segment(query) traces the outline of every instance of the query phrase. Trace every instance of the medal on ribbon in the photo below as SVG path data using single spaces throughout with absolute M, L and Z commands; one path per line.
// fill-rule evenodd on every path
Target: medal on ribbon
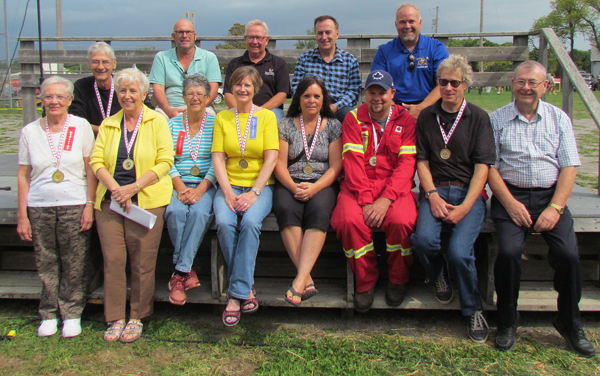
M 59 144 L 58 148 L 55 147 L 48 125 L 47 116 L 44 120 L 45 130 L 49 144 L 53 157 L 53 162 L 55 165 L 57 170 L 52 174 L 52 180 L 58 183 L 64 181 L 64 174 L 59 171 L 59 167 L 63 149 L 65 141 L 66 132 L 70 119 L 70 115 L 67 115 L 63 128 L 61 132 Z
M 249 131 L 254 110 L 254 106 L 253 104 L 249 113 L 245 131 L 244 138 L 242 139 L 240 126 L 239 119 L 239 114 L 236 106 L 235 115 L 236 123 L 238 139 L 240 147 L 242 157 L 238 163 L 239 167 L 243 169 L 248 168 L 248 161 L 244 157 L 246 144 Z
M 303 172 L 307 175 L 313 174 L 314 169 L 310 163 L 310 160 L 314 151 L 317 141 L 322 119 L 320 115 L 318 116 L 317 123 L 314 134 L 312 142 L 310 148 L 308 146 L 304 122 L 303 119 L 302 113 L 299 118 L 301 128 L 301 132 L 303 141 L 303 145 L 306 157 L 307 163 L 303 168 Z
M 127 153 L 127 159 L 123 160 L 122 166 L 124 170 L 128 171 L 134 168 L 134 161 L 130 157 L 130 153 L 136 138 L 143 116 L 143 107 L 136 124 L 132 136 L 128 142 L 127 138 L 126 117 L 124 112 L 123 114 L 123 137 Z
M 97 99 L 102 117 L 104 119 L 111 115 L 110 114 L 111 109 L 112 105 L 114 90 L 114 83 L 111 78 L 111 85 L 109 98 L 108 100 L 106 112 L 104 110 L 99 90 L 96 82 L 94 80 L 94 88 Z
M 375 155 L 369 158 L 369 165 L 373 167 L 375 167 L 377 163 L 377 153 L 383 137 L 383 132 L 382 134 L 382 138 L 378 140 L 378 132 L 377 132 L 375 127 L 375 123 L 371 117 L 370 112 L 368 112 L 370 120 L 371 120 L 374 140 L 374 153 Z M 393 112 L 394 107 L 390 105 L 389 113 L 384 128 L 386 127 L 390 120 Z
M 188 124 L 189 119 L 188 114 L 184 114 L 185 120 L 185 126 L 186 134 L 188 142 L 188 146 L 190 153 L 191 158 L 195 165 L 190 169 L 190 174 L 193 176 L 199 176 L 201 171 L 199 167 L 196 164 L 197 159 L 201 142 L 202 135 L 207 119 L 207 114 L 205 111 L 199 130 L 197 134 L 196 146 L 192 149 L 192 144 L 189 123 Z
M 464 112 L 467 103 L 464 98 L 462 103 L 460 109 L 454 122 L 448 134 L 446 134 L 442 126 L 441 119 L 440 115 L 437 115 L 437 119 L 444 142 L 444 148 L 440 152 L 440 157 L 444 160 L 448 160 L 451 156 L 451 152 L 448 148 L 448 144 Z

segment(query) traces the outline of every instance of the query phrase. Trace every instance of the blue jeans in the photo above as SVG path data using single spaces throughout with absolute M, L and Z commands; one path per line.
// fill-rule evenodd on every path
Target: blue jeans
M 259 237 L 263 219 L 271 212 L 273 197 L 273 186 L 269 185 L 264 188 L 255 202 L 243 215 L 234 213 L 227 205 L 223 191 L 219 188 L 215 196 L 213 204 L 214 208 L 218 239 L 226 262 L 228 266 L 229 288 L 229 294 L 233 297 L 239 299 L 249 299 L 251 288 L 254 282 L 254 272 L 259 243 Z M 234 193 L 238 195 L 251 191 L 251 187 L 232 186 Z
M 173 190 L 172 198 L 165 212 L 165 221 L 167 224 L 170 237 L 174 247 L 173 262 L 177 271 L 184 273 L 190 273 L 198 249 L 213 219 L 213 201 L 216 191 L 215 187 L 211 186 L 202 196 L 198 202 L 192 205 L 183 204 L 177 197 L 177 191 Z M 185 184 L 189 188 L 195 188 L 196 184 Z
M 477 271 L 475 265 L 474 245 L 485 219 L 486 206 L 483 198 L 480 194 L 469 212 L 460 222 L 453 226 L 447 254 L 449 266 L 454 272 L 458 281 L 459 293 L 462 315 L 469 316 L 481 308 L 481 300 L 478 286 Z M 413 250 L 419 257 L 426 269 L 430 280 L 436 281 L 442 273 L 444 259 L 442 254 L 440 240 L 442 228 L 445 223 L 432 215 L 430 201 L 423 196 L 421 199 L 418 213 L 416 231 L 411 237 Z M 450 187 L 436 187 L 439 195 L 449 204 L 457 206 L 463 202 L 468 192 L 468 188 Z
M 277 123 L 278 122 L 282 119 L 284 118 L 284 110 L 279 108 L 274 108 L 270 110 L 275 114 L 276 118 Z

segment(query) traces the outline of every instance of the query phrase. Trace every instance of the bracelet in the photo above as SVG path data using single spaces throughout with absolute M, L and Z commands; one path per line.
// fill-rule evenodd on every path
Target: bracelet
M 95 205 L 95 202 L 91 200 L 87 200 L 86 203 L 86 204 L 90 204 Z
M 138 189 L 138 191 L 139 193 L 142 189 L 138 182 L 136 181 L 135 183 Z

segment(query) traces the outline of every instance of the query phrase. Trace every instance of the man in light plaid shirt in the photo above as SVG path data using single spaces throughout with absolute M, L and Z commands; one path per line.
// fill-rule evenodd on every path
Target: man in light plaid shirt
M 343 123 L 345 116 L 356 106 L 361 88 L 361 81 L 358 60 L 351 54 L 337 47 L 336 42 L 339 36 L 339 24 L 332 16 L 324 15 L 316 18 L 314 22 L 315 32 L 318 48 L 303 53 L 297 61 L 291 88 L 293 96 L 299 83 L 305 75 L 317 75 L 323 79 L 333 101 L 331 108 L 339 121 Z
M 594 357 L 595 347 L 588 341 L 582 328 L 581 315 L 578 305 L 581 298 L 582 284 L 582 274 L 572 216 L 566 205 L 576 178 L 576 168 L 580 163 L 571 121 L 566 113 L 540 99 L 547 89 L 548 83 L 544 66 L 534 61 L 526 61 L 517 68 L 513 81 L 514 102 L 492 113 L 491 118 L 495 139 L 497 155 L 496 164 L 489 170 L 488 183 L 493 192 L 491 210 L 498 235 L 499 247 L 494 273 L 497 302 L 498 328 L 495 347 L 505 352 L 515 347 L 519 315 L 517 308 L 521 274 L 521 257 L 528 229 L 533 226 L 533 231 L 541 234 L 549 247 L 548 262 L 555 271 L 554 287 L 558 294 L 558 315 L 552 323 L 574 352 L 584 357 Z

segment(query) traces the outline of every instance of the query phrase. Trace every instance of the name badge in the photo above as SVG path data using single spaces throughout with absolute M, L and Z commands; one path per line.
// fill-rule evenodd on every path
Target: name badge
M 76 128 L 74 127 L 68 127 L 68 128 L 63 149 L 65 151 L 71 151 L 74 139 L 74 136 Z
M 250 127 L 249 138 L 252 139 L 256 139 L 257 133 L 257 117 L 253 116 L 252 119 Z

